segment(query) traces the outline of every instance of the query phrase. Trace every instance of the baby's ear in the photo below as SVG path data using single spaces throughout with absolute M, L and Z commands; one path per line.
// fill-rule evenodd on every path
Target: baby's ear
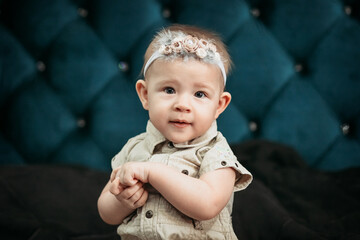
M 139 98 L 142 104 L 144 109 L 147 110 L 148 110 L 148 94 L 146 82 L 143 80 L 141 79 L 136 82 L 136 90 Z
M 231 100 L 231 94 L 228 92 L 223 92 L 220 96 L 218 106 L 215 117 L 216 120 L 220 114 L 226 109 L 229 104 Z

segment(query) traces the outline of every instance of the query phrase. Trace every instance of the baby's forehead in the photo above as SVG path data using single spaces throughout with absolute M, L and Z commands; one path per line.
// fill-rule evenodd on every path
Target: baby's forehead
M 172 74 L 176 74 L 176 77 L 183 75 L 187 73 L 195 75 L 200 75 L 204 74 L 204 77 L 199 79 L 204 82 L 214 82 L 219 83 L 219 87 L 223 89 L 224 87 L 224 83 L 220 68 L 214 64 L 208 63 L 195 59 L 184 59 L 180 57 L 179 58 L 169 59 L 160 58 L 155 60 L 148 70 L 147 76 L 146 80 L 151 79 L 151 74 L 160 70 L 160 74 L 171 76 Z M 214 78 L 217 81 L 209 81 Z

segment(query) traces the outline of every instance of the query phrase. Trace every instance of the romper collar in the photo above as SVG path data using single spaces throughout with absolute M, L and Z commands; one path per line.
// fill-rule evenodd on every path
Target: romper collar
M 206 133 L 199 137 L 189 141 L 182 143 L 172 144 L 177 148 L 182 148 L 182 149 L 186 148 L 197 147 L 208 144 L 213 138 L 217 136 L 218 132 L 217 131 L 217 126 L 216 119 L 212 124 L 211 126 Z M 151 122 L 149 119 L 147 125 L 146 129 L 147 135 L 145 139 L 149 148 L 150 152 L 153 152 L 156 146 L 161 143 L 168 141 L 160 132 Z

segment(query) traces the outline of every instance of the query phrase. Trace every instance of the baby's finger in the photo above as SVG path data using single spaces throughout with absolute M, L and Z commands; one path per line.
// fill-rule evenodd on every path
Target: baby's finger
M 145 191 L 144 188 L 139 188 L 131 197 L 129 200 L 135 203 L 137 201 L 140 199 L 144 191 Z
M 110 177 L 110 181 L 112 182 L 117 176 L 121 167 L 117 167 L 119 168 L 114 169 L 111 174 Z
M 123 189 L 120 183 L 120 179 L 118 178 L 116 178 L 111 182 L 109 191 L 114 195 L 117 195 L 121 193 Z
M 137 185 L 135 184 L 139 183 L 139 180 L 135 178 L 130 174 L 127 172 L 123 173 L 122 172 L 119 176 L 120 180 L 120 183 L 125 186 L 131 187 Z
M 143 190 L 141 195 L 139 199 L 134 203 L 134 207 L 137 208 L 142 207 L 146 202 L 148 198 L 148 192 L 145 190 Z
M 127 188 L 123 191 L 122 190 L 121 195 L 120 197 L 124 199 L 131 199 L 134 194 L 141 189 L 143 184 L 141 182 L 137 182 L 135 185 Z

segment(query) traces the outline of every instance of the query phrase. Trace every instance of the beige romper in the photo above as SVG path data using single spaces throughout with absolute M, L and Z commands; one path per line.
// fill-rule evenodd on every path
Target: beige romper
M 238 162 L 236 157 L 231 150 L 226 140 L 221 133 L 217 131 L 216 121 L 215 120 L 210 129 L 202 136 L 187 143 L 178 144 L 174 144 L 165 139 L 163 135 L 148 121 L 146 132 L 130 139 L 120 152 L 112 159 L 112 168 L 114 169 L 127 162 L 134 161 L 145 162 L 143 161 L 159 162 L 172 167 L 183 173 L 195 178 L 199 178 L 202 174 L 222 168 L 231 167 L 237 172 L 236 182 L 234 188 L 234 192 L 245 189 L 252 182 L 252 175 Z M 211 239 L 237 239 L 232 227 L 231 215 L 232 209 L 233 197 L 219 215 L 212 219 L 204 221 L 195 220 L 186 216 L 176 209 L 155 190 L 149 186 L 149 196 L 146 204 L 129 215 L 118 228 L 118 233 L 123 240 L 132 239 L 146 239 L 150 240 L 165 239 L 184 239 L 188 240 Z

